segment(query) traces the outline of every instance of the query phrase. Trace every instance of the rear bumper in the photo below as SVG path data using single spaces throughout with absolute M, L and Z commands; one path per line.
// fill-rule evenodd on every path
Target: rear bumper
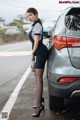
M 59 83 L 55 83 L 48 81 L 49 95 L 55 96 L 58 97 L 67 98 L 80 97 L 80 80 L 76 81 L 78 82 L 64 84 Z

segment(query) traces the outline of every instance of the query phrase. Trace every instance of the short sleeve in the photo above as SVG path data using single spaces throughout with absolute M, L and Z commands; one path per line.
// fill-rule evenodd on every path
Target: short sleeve
M 35 36 L 36 35 L 41 35 L 42 33 L 42 28 L 41 24 L 37 23 L 36 24 L 33 30 Z

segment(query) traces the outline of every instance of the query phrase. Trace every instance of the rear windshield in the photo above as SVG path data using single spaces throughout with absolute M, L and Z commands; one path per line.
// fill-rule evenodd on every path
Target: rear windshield
M 65 24 L 67 29 L 66 33 L 68 34 L 66 35 L 73 37 L 71 36 L 77 37 L 75 36 L 80 37 L 80 8 L 72 8 L 67 14 L 65 18 Z

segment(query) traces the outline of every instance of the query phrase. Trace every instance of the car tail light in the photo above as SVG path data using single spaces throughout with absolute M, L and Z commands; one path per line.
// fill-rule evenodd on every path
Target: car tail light
M 57 50 L 61 50 L 62 48 L 73 47 L 80 47 L 80 38 L 76 38 L 66 37 L 68 38 L 64 37 L 54 36 L 52 39 L 54 43 L 54 45 Z
M 64 83 L 69 83 L 77 81 L 78 78 L 74 77 L 72 78 L 63 78 L 59 79 L 59 82 Z

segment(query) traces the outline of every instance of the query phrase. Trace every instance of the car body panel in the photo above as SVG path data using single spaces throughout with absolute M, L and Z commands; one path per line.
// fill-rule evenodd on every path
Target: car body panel
M 80 8 L 75 8 L 77 9 L 73 8 L 67 13 L 67 15 L 65 17 L 66 25 L 65 23 L 66 27 L 66 30 L 65 28 L 66 33 L 66 37 L 67 45 L 69 41 L 68 38 L 72 38 L 72 43 L 73 41 L 72 46 L 70 49 L 68 46 L 68 51 L 71 63 L 73 66 L 74 67 L 78 69 L 80 69 Z
M 78 95 L 80 96 L 80 47 L 69 47 L 63 48 L 59 50 L 56 49 L 54 44 L 54 40 L 53 39 L 50 47 L 50 49 L 49 53 L 50 51 L 49 57 L 47 63 L 47 67 L 48 81 L 49 95 L 57 97 L 67 98 L 68 96 L 68 98 Z M 76 38 L 80 38 L 80 34 L 79 33 L 80 31 L 76 32 L 72 30 L 72 31 L 67 28 L 66 29 L 65 22 L 65 17 L 70 10 L 72 10 L 73 7 L 67 9 L 65 9 L 67 10 L 63 12 L 59 17 L 57 21 L 54 26 L 54 28 L 52 34 L 52 38 L 56 37 L 54 36 L 61 37 L 59 36 L 63 37 L 67 38 L 66 39 L 65 43 L 68 43 L 68 37 Z M 64 78 L 70 78 L 74 77 L 79 78 L 74 82 L 70 82 L 72 83 L 66 82 L 68 83 L 63 83 L 59 82 L 59 79 L 66 77 Z M 76 9 L 75 7 L 74 9 Z M 80 9 L 79 7 L 78 9 Z M 77 34 L 74 34 L 75 33 Z

